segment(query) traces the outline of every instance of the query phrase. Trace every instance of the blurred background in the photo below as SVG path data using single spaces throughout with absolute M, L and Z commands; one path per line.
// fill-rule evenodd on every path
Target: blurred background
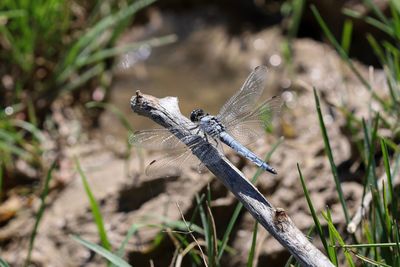
M 267 87 L 261 100 L 276 95 L 282 96 L 283 106 L 263 138 L 250 148 L 279 171 L 277 176 L 257 172 L 257 168 L 228 149 L 227 156 L 243 172 L 276 207 L 284 208 L 297 226 L 337 265 L 371 266 L 374 262 L 394 266 L 400 262 L 399 246 L 375 247 L 364 246 L 351 252 L 333 245 L 398 242 L 398 187 L 400 91 L 400 5 L 398 1 L 364 0 L 343 1 L 281 0 L 224 1 L 132 0 L 79 1 L 53 0 L 41 1 L 1 0 L 0 8 L 0 242 L 2 266 L 110 266 L 96 244 L 111 252 L 113 259 L 122 258 L 133 266 L 205 266 L 273 266 L 295 264 L 289 253 L 262 228 L 258 230 L 254 220 L 214 176 L 188 169 L 175 177 L 149 177 L 144 174 L 145 165 L 163 153 L 138 150 L 129 143 L 129 137 L 134 131 L 156 127 L 155 123 L 131 112 L 130 101 L 136 90 L 159 97 L 176 96 L 184 116 L 199 106 L 214 115 L 239 88 L 257 65 L 266 65 L 269 69 Z M 361 217 L 361 204 L 367 197 Z

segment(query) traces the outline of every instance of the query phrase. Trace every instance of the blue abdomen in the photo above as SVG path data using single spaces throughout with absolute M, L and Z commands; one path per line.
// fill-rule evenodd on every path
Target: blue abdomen
M 258 157 L 258 156 L 245 147 L 237 141 L 231 136 L 229 134 L 225 132 L 221 132 L 219 135 L 221 141 L 236 151 L 236 152 L 245 157 L 259 167 L 260 167 L 264 170 L 270 172 L 274 174 L 277 174 L 276 170 Z

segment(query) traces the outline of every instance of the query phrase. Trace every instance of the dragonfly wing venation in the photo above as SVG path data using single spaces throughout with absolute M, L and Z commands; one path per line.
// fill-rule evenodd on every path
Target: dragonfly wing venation
M 229 128 L 226 129 L 226 132 L 230 134 L 233 137 L 239 142 L 245 146 L 253 143 L 263 136 L 265 135 L 265 131 L 260 125 L 259 121 L 247 121 L 246 123 L 242 123 L 238 124 L 233 127 Z
M 190 149 L 183 149 L 179 150 L 176 150 L 160 157 L 160 158 L 154 160 L 147 166 L 145 171 L 146 175 L 153 177 L 160 176 L 168 177 L 180 175 L 183 167 L 188 166 L 189 168 L 193 168 L 199 173 L 203 173 L 207 171 L 206 166 L 194 155 Z
M 129 139 L 129 143 L 134 146 L 146 149 L 153 150 L 163 150 L 180 149 L 184 147 L 184 144 L 177 139 L 168 129 L 162 128 L 153 129 L 140 131 L 134 133 L 130 135 Z
M 174 133 L 178 131 L 176 128 L 158 128 L 154 129 L 138 131 L 130 135 L 129 139 L 129 143 L 134 146 L 150 150 L 173 150 L 189 148 L 197 144 L 200 140 L 195 138 L 189 131 L 183 131 L 183 133 L 187 135 L 180 138 L 182 139 L 177 138 Z
M 154 177 L 161 176 L 166 177 L 175 176 L 179 176 L 183 165 L 191 162 L 196 159 L 189 149 L 180 150 L 177 150 L 173 153 L 168 153 L 170 154 L 160 156 L 158 159 L 152 160 L 146 168 L 145 172 L 147 176 Z
M 224 104 L 219 113 L 218 117 L 224 125 L 225 124 L 253 110 L 256 103 L 262 94 L 265 87 L 266 80 L 267 74 L 267 68 L 264 66 L 258 66 L 248 77 L 244 83 L 239 91 Z
M 207 169 L 192 152 L 192 149 L 196 149 L 204 143 L 204 138 L 200 136 L 191 134 L 190 131 L 183 130 L 183 134 L 188 134 L 179 139 L 175 135 L 176 128 L 158 128 L 154 129 L 146 130 L 136 132 L 129 137 L 129 142 L 134 146 L 150 150 L 164 151 L 166 153 L 157 159 L 152 161 L 146 168 L 146 175 L 153 177 L 162 176 L 167 177 L 179 175 L 183 165 L 190 166 L 195 168 L 199 172 L 203 172 Z M 205 154 L 207 149 L 203 149 Z
M 281 108 L 282 104 L 281 98 L 278 96 L 274 96 L 263 103 L 253 110 L 247 112 L 240 117 L 235 118 L 235 119 L 225 123 L 225 127 L 227 132 L 233 136 L 236 140 L 240 142 L 244 145 L 247 145 L 255 141 L 262 136 L 263 136 L 270 125 L 275 115 L 278 114 Z

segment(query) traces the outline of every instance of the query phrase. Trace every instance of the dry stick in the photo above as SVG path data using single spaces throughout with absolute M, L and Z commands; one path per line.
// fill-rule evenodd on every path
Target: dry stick
M 237 168 L 233 165 L 216 149 L 203 139 L 196 148 L 192 149 L 192 153 L 196 155 L 205 165 L 236 197 L 260 224 L 292 254 L 302 266 L 316 266 L 314 267 L 334 266 L 324 254 L 314 246 L 302 232 L 296 227 L 283 209 L 275 209 L 253 185 L 246 178 Z M 131 100 L 131 106 L 132 110 L 140 115 L 148 117 L 165 128 L 176 127 L 173 133 L 181 140 L 188 135 L 191 122 L 184 116 L 180 112 L 177 98 L 173 97 L 167 97 L 160 99 L 149 95 L 141 94 L 138 90 Z M 187 125 L 188 127 L 183 129 L 182 125 Z
M 368 191 L 365 195 L 363 200 L 361 204 L 358 208 L 355 214 L 352 219 L 349 223 L 347 227 L 347 232 L 351 234 L 353 234 L 356 232 L 357 228 L 361 221 L 368 212 L 372 201 L 372 192 Z M 383 189 L 383 184 L 388 184 L 388 179 L 385 171 L 385 173 L 379 178 L 378 183 L 378 190 L 380 193 Z M 395 173 L 394 171 L 394 167 L 390 169 L 390 173 L 392 174 L 392 178 L 393 186 L 400 184 L 400 173 Z M 392 161 L 390 165 L 393 166 L 394 162 Z

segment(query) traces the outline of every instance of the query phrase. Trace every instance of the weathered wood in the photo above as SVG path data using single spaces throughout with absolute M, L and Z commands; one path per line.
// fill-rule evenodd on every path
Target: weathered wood
M 283 209 L 275 208 L 257 189 L 254 185 L 250 183 L 238 169 L 232 164 L 217 150 L 204 141 L 199 144 L 198 148 L 192 151 L 205 165 L 236 197 L 260 224 L 286 248 L 304 266 L 322 267 L 325 266 L 334 266 L 325 255 L 312 244 L 308 239 L 294 224 Z M 140 115 L 148 117 L 162 126 L 168 128 L 182 125 L 186 125 L 190 127 L 190 121 L 180 113 L 177 97 L 168 97 L 160 99 L 149 95 L 141 94 L 138 90 L 131 100 L 131 106 L 132 110 Z M 174 134 L 181 139 L 188 134 L 189 130 L 178 127 Z

